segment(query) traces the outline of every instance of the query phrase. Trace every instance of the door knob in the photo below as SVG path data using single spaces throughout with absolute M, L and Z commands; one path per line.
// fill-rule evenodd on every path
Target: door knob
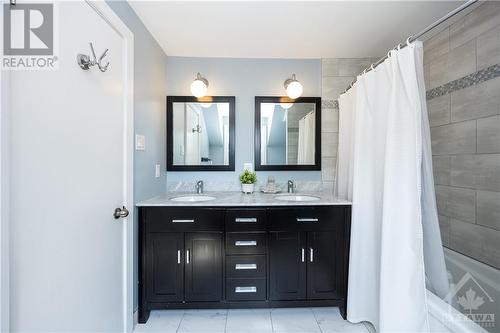
M 124 218 L 128 216 L 129 214 L 129 212 L 125 206 L 121 207 L 123 208 L 116 208 L 113 215 L 115 219 Z

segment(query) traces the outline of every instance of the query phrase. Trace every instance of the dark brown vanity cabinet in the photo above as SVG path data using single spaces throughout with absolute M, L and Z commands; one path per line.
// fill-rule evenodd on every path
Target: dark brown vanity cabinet
M 209 301 L 220 301 L 222 297 L 222 233 L 189 233 L 153 233 L 149 235 L 146 256 L 147 295 L 148 299 L 157 302 Z
M 184 233 L 154 233 L 148 235 L 148 239 L 145 257 L 146 261 L 145 265 L 146 269 L 145 276 L 147 277 L 145 290 L 147 294 L 147 298 L 153 302 L 180 302 L 184 300 L 184 263 L 183 259 L 184 249 Z
M 223 208 L 213 207 L 140 207 L 139 322 L 146 323 L 151 309 L 186 308 L 223 308 L 317 306 L 339 306 L 341 313 L 345 318 L 347 290 L 347 273 L 350 227 L 350 206 L 279 206 L 254 208 L 240 207 Z
M 265 301 L 267 297 L 267 239 L 266 227 L 267 223 L 267 213 L 266 209 L 256 208 L 236 208 L 227 210 L 225 219 L 226 237 L 226 300 L 235 302 L 242 301 Z
M 305 261 L 306 251 L 306 235 L 299 232 L 273 231 L 270 234 L 270 253 L 269 257 L 270 263 L 270 300 L 301 300 L 306 299 L 306 274 L 307 274 Z
M 270 259 L 270 300 L 324 300 L 341 298 L 338 290 L 342 290 L 345 279 L 344 272 L 347 260 L 346 256 L 350 214 L 348 210 L 337 207 L 321 206 L 317 207 L 305 207 L 297 208 L 283 207 L 275 208 L 269 211 Z
M 338 262 L 335 254 L 339 253 L 340 247 L 336 232 L 325 231 L 319 232 L 307 232 L 307 247 L 306 251 L 307 277 L 307 299 L 333 299 L 338 298 L 337 289 L 341 283 L 342 277 L 341 272 L 336 272 L 342 269 Z
M 332 299 L 337 298 L 337 279 L 342 278 L 337 273 L 338 265 L 335 258 L 336 248 L 336 232 L 270 232 L 270 300 Z
M 184 283 L 185 297 L 185 301 L 222 301 L 222 233 L 185 233 L 185 248 L 186 258 L 184 267 L 185 275 Z

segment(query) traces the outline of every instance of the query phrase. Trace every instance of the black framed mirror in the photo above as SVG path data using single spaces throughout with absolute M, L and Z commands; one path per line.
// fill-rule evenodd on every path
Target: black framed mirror
M 235 96 L 209 96 L 201 98 L 190 96 L 167 96 L 167 171 L 235 171 Z
M 321 170 L 321 97 L 304 97 L 293 99 L 286 97 L 267 97 L 257 96 L 255 100 L 255 170 L 279 171 L 284 170 Z

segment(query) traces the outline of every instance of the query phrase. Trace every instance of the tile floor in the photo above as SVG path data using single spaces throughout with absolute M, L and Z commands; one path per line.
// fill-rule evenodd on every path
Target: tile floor
M 331 307 L 324 307 L 320 308 L 287 308 L 265 309 L 241 309 L 219 310 L 166 310 L 152 311 L 147 324 L 136 325 L 135 332 L 187 333 L 309 333 L 320 333 L 341 332 L 364 333 L 375 332 L 369 323 L 353 324 L 343 320 L 337 308 Z
M 258 309 L 205 310 L 164 310 L 152 311 L 147 324 L 138 324 L 135 328 L 134 332 L 183 333 L 332 333 L 336 332 L 359 333 L 375 333 L 374 327 L 370 323 L 353 324 L 341 318 L 338 308 L 330 307 L 320 308 L 292 308 Z M 446 328 L 436 319 L 429 315 L 431 333 L 452 333 Z

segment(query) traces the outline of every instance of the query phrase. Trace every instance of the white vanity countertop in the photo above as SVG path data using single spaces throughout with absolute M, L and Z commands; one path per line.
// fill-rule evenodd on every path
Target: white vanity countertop
M 334 197 L 332 193 L 318 192 L 297 192 L 292 194 L 288 193 L 270 194 L 266 194 L 259 192 L 255 192 L 252 194 L 244 194 L 241 192 L 224 192 L 205 192 L 201 195 L 215 197 L 216 199 L 207 201 L 187 202 L 180 202 L 172 201 L 171 198 L 186 196 L 198 196 L 191 192 L 168 192 L 163 194 L 140 202 L 135 205 L 139 207 L 154 206 L 183 207 L 188 206 L 196 207 L 200 206 L 205 207 L 211 207 L 224 206 L 222 207 L 237 206 L 307 206 L 330 205 L 351 205 L 351 202 Z M 319 197 L 319 200 L 311 201 L 284 201 L 275 199 L 276 196 L 283 196 L 286 195 L 309 196 Z

